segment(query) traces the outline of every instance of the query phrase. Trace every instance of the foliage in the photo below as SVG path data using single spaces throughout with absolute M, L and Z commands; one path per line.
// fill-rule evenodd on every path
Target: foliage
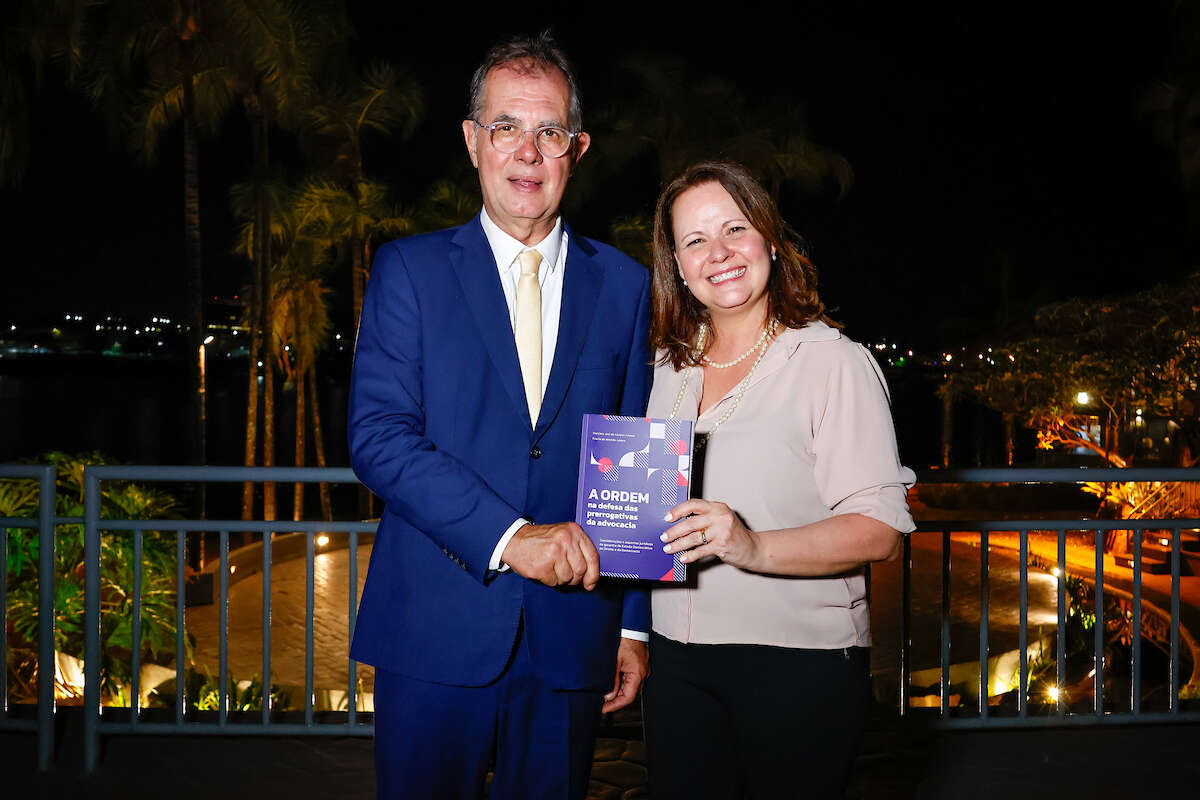
M 648 217 L 640 216 L 622 217 L 613 221 L 610 227 L 610 235 L 612 244 L 630 257 L 647 267 L 652 267 L 653 255 L 653 223 Z
M 1114 434 L 1095 438 L 1088 429 L 1097 415 L 1104 429 L 1121 430 L 1142 413 L 1167 418 L 1188 432 L 1197 428 L 1200 399 L 1196 378 L 1200 373 L 1200 274 L 1194 275 L 1182 286 L 1161 286 L 1126 296 L 1099 300 L 1074 299 L 1041 308 L 1034 317 L 1032 335 L 990 349 L 988 355 L 956 365 L 948 362 L 942 396 L 970 395 L 1001 413 L 1019 415 L 1038 435 L 1039 447 L 1048 449 L 1058 445 L 1086 448 L 1116 466 L 1128 466 L 1132 454 L 1130 445 Z M 1079 392 L 1087 392 L 1090 401 L 1084 406 L 1076 400 Z
M 473 170 L 469 173 L 439 180 L 433 184 L 413 214 L 416 231 L 432 231 L 463 224 L 470 220 L 478 211 L 482 203 L 478 181 Z
M 369 64 L 360 78 L 332 77 L 321 83 L 306 114 L 310 144 L 318 151 L 317 160 L 330 175 L 353 182 L 364 180 L 362 146 L 364 134 L 368 132 L 385 136 L 397 134 L 405 138 L 414 132 L 424 113 L 423 91 L 416 79 L 404 70 L 391 64 L 377 62 Z
M 850 164 L 842 155 L 814 143 L 808 136 L 805 121 L 793 98 L 781 97 L 760 98 L 749 95 L 744 88 L 720 77 L 698 76 L 681 61 L 660 55 L 630 54 L 617 59 L 614 77 L 627 85 L 619 106 L 601 110 L 590 125 L 606 141 L 605 172 L 649 153 L 656 161 L 662 181 L 668 181 L 686 166 L 700 159 L 719 157 L 739 161 L 760 178 L 776 201 L 784 184 L 795 184 L 809 194 L 822 194 L 832 189 L 840 198 L 852 187 L 854 176 Z
M 219 693 L 220 685 L 218 677 L 212 675 L 206 665 L 202 672 L 188 671 L 185 684 L 185 701 L 188 707 L 204 711 L 212 711 L 219 710 L 220 697 Z M 232 673 L 228 671 L 227 700 L 227 709 L 231 711 L 248 711 L 261 710 L 263 701 L 263 684 L 259 674 L 254 674 L 244 687 L 239 690 L 238 683 Z M 283 689 L 278 684 L 272 683 L 270 689 L 270 706 L 272 710 L 281 711 L 289 709 L 291 705 L 291 692 Z
M 102 687 L 111 694 L 129 681 L 133 633 L 134 538 L 132 532 L 112 531 L 101 534 L 100 638 L 102 658 L 100 667 Z M 141 621 L 140 630 L 142 657 L 158 661 L 175 655 L 175 617 L 176 593 L 175 538 L 168 533 L 147 530 L 143 535 Z M 55 552 L 55 649 L 82 659 L 84 648 L 84 589 L 85 565 L 83 525 L 69 524 L 58 527 Z M 36 531 L 9 528 L 8 578 L 9 620 L 16 638 L 14 651 L 36 650 L 38 622 L 39 543 Z M 166 493 L 128 482 L 106 481 L 101 485 L 100 512 L 103 519 L 178 519 L 175 499 Z M 52 451 L 38 461 L 54 465 L 57 470 L 56 515 L 68 517 L 83 517 L 83 474 L 84 466 L 111 463 L 99 453 L 73 455 Z M 38 511 L 37 483 L 30 480 L 0 480 L 0 516 L 36 518 Z M 34 668 L 36 661 L 24 660 L 24 672 Z

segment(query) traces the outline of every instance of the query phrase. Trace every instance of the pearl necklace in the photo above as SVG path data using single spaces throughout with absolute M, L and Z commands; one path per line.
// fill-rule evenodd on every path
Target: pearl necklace
M 767 326 L 761 333 L 759 338 L 748 350 L 733 360 L 726 362 L 717 362 L 713 361 L 706 355 L 701 355 L 701 360 L 708 366 L 719 369 L 729 368 L 741 362 L 757 350 L 768 336 L 773 333 L 773 326 Z M 707 327 L 705 323 L 701 323 L 700 330 L 698 336 L 697 348 L 699 349 L 702 345 L 707 332 Z
M 767 350 L 778 328 L 778 322 L 773 319 L 765 329 L 752 349 L 738 359 L 740 361 L 752 352 L 758 349 L 758 354 L 746 376 L 737 384 L 737 390 L 728 408 L 705 435 L 707 440 L 723 423 L 727 421 L 737 408 Z M 669 418 L 676 418 L 686 393 L 691 374 L 697 367 L 689 367 L 685 374 Z M 707 328 L 702 323 L 697 339 L 696 350 L 702 350 Z M 711 365 L 719 368 L 723 365 Z M 730 362 L 728 366 L 737 362 Z

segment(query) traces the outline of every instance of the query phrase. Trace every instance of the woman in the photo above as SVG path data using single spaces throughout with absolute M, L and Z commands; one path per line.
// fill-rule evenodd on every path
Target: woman
M 869 697 L 868 650 L 870 639 L 863 564 L 896 557 L 901 535 L 914 527 L 904 498 L 916 477 L 899 463 L 884 379 L 871 356 L 828 321 L 816 291 L 815 269 L 765 191 L 744 168 L 731 163 L 703 162 L 688 168 L 662 192 L 655 218 L 652 341 L 658 356 L 648 416 L 696 419 L 697 455 L 692 498 L 669 512 L 664 550 L 682 555 L 695 584 L 654 590 L 650 677 L 646 691 L 647 742 L 652 797 L 721 798 L 842 797 L 853 762 Z

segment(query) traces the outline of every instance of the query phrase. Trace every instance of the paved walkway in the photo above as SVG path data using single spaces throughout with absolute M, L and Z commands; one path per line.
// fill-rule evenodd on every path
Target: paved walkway
M 342 692 L 346 690 L 350 665 L 348 659 L 349 607 L 349 550 L 345 548 L 316 553 L 314 557 L 314 687 Z M 305 626 L 306 564 L 304 558 L 294 558 L 273 564 L 271 586 L 271 668 L 275 682 L 285 686 L 303 687 L 305 683 Z M 235 680 L 244 680 L 262 672 L 262 615 L 263 581 L 260 573 L 233 584 L 229 590 L 228 615 L 228 663 Z M 219 608 L 215 602 L 211 605 L 193 607 L 186 610 L 186 628 L 196 639 L 194 658 L 198 664 L 207 664 L 215 675 L 219 662 Z M 364 583 L 371 551 L 370 546 L 359 547 L 356 604 Z M 359 664 L 355 672 L 365 692 L 373 692 L 373 669 Z

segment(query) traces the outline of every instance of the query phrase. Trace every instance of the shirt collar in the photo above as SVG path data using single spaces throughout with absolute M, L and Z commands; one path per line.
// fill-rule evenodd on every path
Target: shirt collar
M 536 249 L 542 257 L 538 275 L 546 275 L 542 268 L 547 268 L 552 271 L 556 269 L 563 238 L 563 221 L 561 215 L 557 217 L 553 228 L 545 238 L 531 247 L 527 246 L 499 228 L 483 208 L 480 215 L 481 224 L 501 274 L 506 273 L 513 265 L 518 255 L 526 249 Z

